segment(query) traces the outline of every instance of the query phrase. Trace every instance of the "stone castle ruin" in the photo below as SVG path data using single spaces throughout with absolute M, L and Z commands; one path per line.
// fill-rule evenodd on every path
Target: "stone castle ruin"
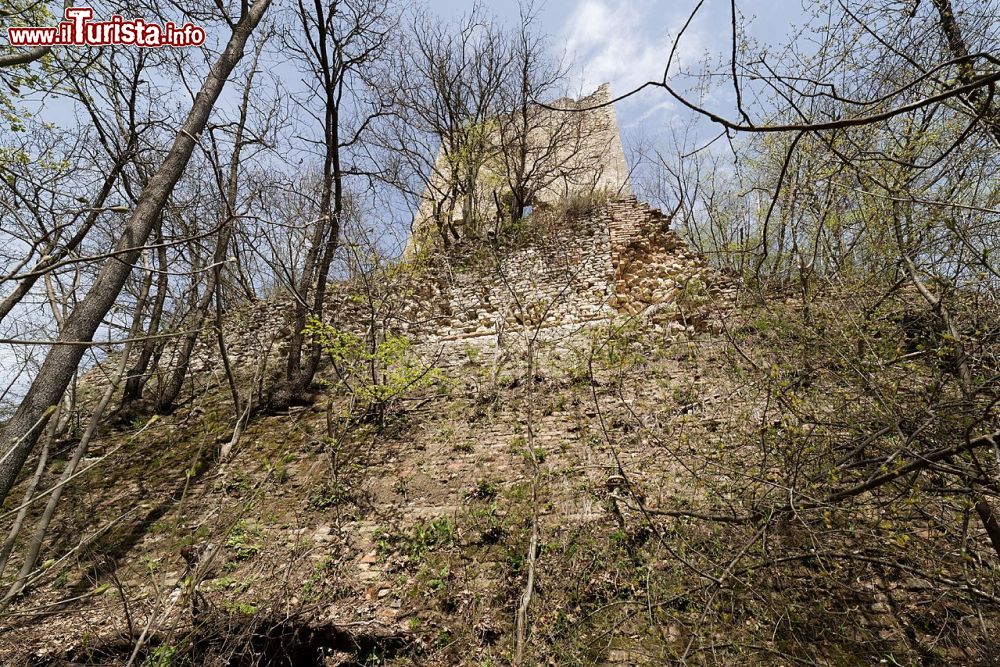
M 535 207 L 553 206 L 574 196 L 628 197 L 632 194 L 628 170 L 608 84 L 604 83 L 591 94 L 578 99 L 562 98 L 545 107 L 534 105 L 496 118 L 476 128 L 467 128 L 460 137 L 443 141 L 415 216 L 409 251 L 440 233 L 446 242 L 460 239 L 475 224 L 519 218 Z
M 647 318 L 658 329 L 675 333 L 709 323 L 708 306 L 721 291 L 721 280 L 669 227 L 669 219 L 659 211 L 635 200 L 608 84 L 602 84 L 595 92 L 578 100 L 562 99 L 549 105 L 555 108 L 587 110 L 569 113 L 542 108 L 527 151 L 537 180 L 527 183 L 534 214 L 525 221 L 536 232 L 527 244 L 498 248 L 485 263 L 456 271 L 454 261 L 434 270 L 420 296 L 404 308 L 403 327 L 429 354 L 449 364 L 473 353 L 478 358 L 497 358 L 527 333 L 539 341 L 565 341 L 586 330 L 621 316 Z M 448 199 L 444 180 L 451 172 L 441 167 L 430 181 L 414 229 L 413 239 L 433 238 L 442 217 L 458 230 L 468 224 L 465 217 L 478 212 Z M 504 162 L 487 163 L 476 185 L 478 201 L 501 201 L 503 188 L 516 179 L 503 178 L 493 166 Z M 502 125 L 490 139 L 491 144 L 502 141 Z M 447 160 L 439 154 L 439 166 Z
M 332 619 L 395 619 L 388 592 L 399 576 L 384 571 L 375 547 L 386 525 L 409 526 L 441 516 L 454 516 L 469 500 L 469 484 L 489 473 L 517 478 L 524 446 L 524 414 L 495 402 L 496 417 L 475 417 L 479 405 L 531 374 L 531 380 L 579 380 L 591 354 L 616 336 L 616 329 L 636 324 L 663 342 L 713 325 L 723 281 L 670 228 L 668 215 L 638 201 L 631 192 L 617 128 L 596 133 L 594 148 L 611 145 L 589 167 L 581 161 L 534 195 L 531 214 L 495 238 L 468 237 L 446 249 L 433 247 L 330 286 L 325 320 L 338 333 L 370 343 L 403 339 L 407 355 L 391 369 L 397 377 L 412 378 L 418 373 L 434 378 L 435 393 L 423 392 L 411 407 L 430 411 L 402 435 L 369 437 L 365 428 L 348 443 L 345 469 L 363 468 L 351 457 L 372 456 L 372 478 L 356 484 L 366 508 L 347 511 L 313 503 L 343 492 L 338 477 L 326 482 L 342 444 L 333 424 L 354 407 L 354 399 L 334 391 L 311 409 L 295 406 L 287 419 L 250 421 L 241 436 L 232 436 L 224 415 L 228 414 L 227 369 L 250 401 L 265 402 L 286 362 L 294 319 L 291 298 L 273 298 L 228 312 L 222 332 L 228 363 L 222 360 L 217 336 L 200 335 L 190 363 L 191 411 L 164 420 L 165 438 L 187 433 L 177 446 L 161 447 L 159 436 L 145 446 L 169 450 L 170 468 L 200 459 L 215 433 L 220 458 L 231 455 L 232 477 L 212 474 L 193 498 L 204 504 L 206 517 L 222 516 L 216 502 L 233 502 L 239 526 L 261 494 L 230 489 L 262 469 L 271 481 L 284 444 L 303 454 L 285 468 L 289 482 L 279 481 L 272 507 L 287 507 L 286 519 L 245 524 L 274 540 L 262 548 L 266 557 L 236 567 L 258 568 L 258 562 L 283 564 L 300 544 L 309 556 L 284 591 L 304 591 L 315 579 L 321 556 L 334 546 L 344 559 L 334 572 L 351 587 L 325 613 Z M 554 454 L 561 496 L 556 511 L 546 509 L 546 521 L 585 525 L 601 517 L 594 489 L 606 489 L 612 467 L 604 465 L 570 409 L 536 415 L 531 451 Z M 386 368 L 357 362 L 353 373 L 342 358 L 339 368 L 321 367 L 320 383 L 357 383 Z M 176 562 L 180 558 L 161 532 L 150 530 L 130 553 Z M 167 493 L 173 512 L 186 535 L 196 530 L 171 481 Z M 163 367 L 172 365 L 180 342 L 175 338 L 163 349 Z M 263 587 L 263 569 L 246 570 L 246 580 Z M 87 383 L 94 388 L 107 381 L 102 369 L 93 370 Z M 477 579 L 484 591 L 499 590 L 501 580 Z M 585 188 L 578 202 L 569 206 L 577 185 Z M 176 571 L 176 581 L 184 580 L 190 570 Z M 609 106 L 600 115 L 614 123 Z M 457 450 L 475 440 L 477 449 Z M 229 449 L 241 437 L 240 451 Z
M 460 202 L 433 198 L 446 187 L 429 188 L 414 230 L 414 239 L 400 266 L 423 264 L 399 285 L 386 286 L 379 303 L 394 303 L 376 318 L 364 311 L 367 299 L 358 295 L 359 285 L 349 282 L 337 285 L 330 295 L 329 316 L 336 327 L 349 331 L 380 317 L 388 328 L 410 338 L 426 363 L 446 368 L 460 365 L 472 356 L 485 362 L 513 358 L 529 337 L 540 351 L 547 346 L 556 351 L 583 333 L 621 318 L 639 318 L 666 335 L 695 331 L 696 327 L 714 327 L 712 304 L 723 290 L 721 278 L 669 227 L 670 219 L 659 211 L 637 201 L 632 191 L 613 109 L 610 105 L 571 116 L 581 119 L 579 127 L 587 130 L 584 141 L 552 161 L 559 166 L 533 187 L 532 212 L 520 225 L 529 232 L 517 243 L 504 238 L 471 240 L 418 257 L 414 251 L 439 231 L 431 213 L 445 211 L 456 229 L 464 224 Z M 238 364 L 260 355 L 260 332 L 287 330 L 287 309 L 277 306 L 256 309 L 240 327 L 256 336 L 238 336 L 230 352 Z M 578 101 L 557 103 L 591 106 L 610 100 L 608 85 L 601 86 L 595 93 Z M 494 198 L 500 182 L 487 173 L 478 186 Z M 585 200 L 574 207 L 565 203 L 575 197 Z M 282 351 L 280 342 L 272 351 Z

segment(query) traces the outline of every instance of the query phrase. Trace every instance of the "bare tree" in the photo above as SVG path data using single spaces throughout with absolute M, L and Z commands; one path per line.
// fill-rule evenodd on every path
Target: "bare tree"
M 205 127 L 213 107 L 229 76 L 242 57 L 245 45 L 270 4 L 270 0 L 257 0 L 248 6 L 235 24 L 225 49 L 208 74 L 183 125 L 177 134 L 171 149 L 144 189 L 114 251 L 105 263 L 86 296 L 70 315 L 18 409 L 4 427 L 0 440 L 4 454 L 0 470 L 0 501 L 9 492 L 51 413 L 50 407 L 57 404 L 70 381 L 88 344 L 117 298 L 170 193 L 182 174 L 195 146 L 196 138 Z
M 535 31 L 536 10 L 531 3 L 521 4 L 519 25 L 505 37 L 510 43 L 512 59 L 501 90 L 501 111 L 496 119 L 496 169 L 499 173 L 501 188 L 494 188 L 493 196 L 498 208 L 498 219 L 519 220 L 538 194 L 548 192 L 550 201 L 580 190 L 593 190 L 597 184 L 581 182 L 583 178 L 593 176 L 609 154 L 610 145 L 603 145 L 593 137 L 606 136 L 612 124 L 602 113 L 582 114 L 553 112 L 538 105 L 535 100 L 553 100 L 561 96 L 568 76 L 565 66 L 550 57 L 546 37 Z M 577 106 L 571 100 L 557 105 Z
M 374 121 L 384 113 L 382 100 L 368 76 L 367 68 L 384 56 L 395 20 L 388 0 L 334 0 L 330 2 L 299 0 L 295 20 L 300 25 L 306 44 L 290 41 L 288 45 L 307 77 L 311 97 L 304 103 L 305 110 L 316 119 L 321 138 L 315 142 L 321 157 L 319 188 L 304 263 L 290 287 L 295 300 L 291 337 L 284 376 L 272 394 L 272 407 L 279 408 L 306 399 L 320 360 L 321 350 L 317 344 L 308 341 L 304 331 L 309 317 L 323 318 L 330 271 L 340 239 L 346 177 L 363 175 L 363 170 L 344 161 L 365 142 Z
M 418 210 L 418 222 L 433 221 L 445 246 L 461 238 L 457 222 L 465 226 L 465 233 L 475 235 L 482 206 L 479 183 L 483 167 L 496 155 L 495 120 L 501 111 L 501 88 L 510 73 L 512 51 L 500 28 L 478 6 L 454 26 L 427 14 L 419 14 L 413 19 L 410 41 L 405 43 L 392 79 L 397 117 L 386 126 L 384 148 L 396 161 L 396 183 L 408 194 Z
M 156 399 L 156 409 L 160 412 L 170 412 L 181 392 L 194 347 L 213 300 L 220 302 L 222 276 L 235 228 L 243 212 L 241 203 L 240 180 L 244 151 L 262 141 L 269 130 L 266 125 L 268 117 L 263 118 L 265 125 L 259 133 L 252 133 L 248 125 L 248 117 L 251 111 L 251 97 L 254 92 L 254 80 L 259 71 L 261 54 L 267 42 L 267 35 L 258 38 L 248 73 L 243 83 L 238 114 L 232 133 L 232 151 L 225 168 L 219 154 L 220 150 L 215 127 L 209 127 L 209 158 L 216 177 L 216 186 L 222 203 L 215 235 L 214 248 L 208 262 L 199 272 L 207 277 L 200 296 L 193 296 L 194 303 L 183 324 L 186 333 L 181 337 L 179 349 L 168 376 Z M 197 291 L 199 281 L 192 281 L 192 290 Z M 241 413 L 238 398 L 235 408 L 236 414 Z

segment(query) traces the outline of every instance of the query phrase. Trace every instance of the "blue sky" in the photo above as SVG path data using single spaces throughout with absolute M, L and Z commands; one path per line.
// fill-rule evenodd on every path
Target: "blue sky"
M 539 29 L 550 37 L 553 52 L 563 57 L 570 71 L 569 94 L 587 94 L 604 82 L 610 82 L 613 94 L 619 95 L 648 80 L 660 78 L 673 41 L 698 0 L 538 0 Z M 697 16 L 686 31 L 674 57 L 672 76 L 681 70 L 701 70 L 706 56 L 728 57 L 729 43 L 730 4 L 728 0 L 705 0 Z M 692 112 L 682 109 L 661 90 L 651 89 L 615 105 L 625 142 L 640 134 L 646 138 L 655 137 L 671 124 L 681 124 L 691 120 Z M 792 21 L 802 21 L 804 12 L 798 0 L 771 2 L 763 0 L 743 0 L 737 3 L 741 29 L 748 35 L 766 43 L 776 43 L 789 33 Z M 474 0 L 426 0 L 426 6 L 443 19 L 456 19 L 473 9 Z M 76 121 L 70 108 L 49 98 L 42 116 L 63 126 L 73 126 Z M 501 21 L 513 25 L 518 19 L 517 0 L 481 3 Z M 717 109 L 727 111 L 730 104 L 726 88 L 720 97 L 712 101 Z M 229 86 L 218 106 L 225 109 L 235 87 Z M 686 86 L 674 79 L 684 91 Z
M 613 94 L 619 95 L 648 80 L 660 78 L 673 41 L 698 0 L 549 0 L 540 4 L 541 29 L 552 37 L 554 50 L 565 54 L 578 92 L 589 92 L 602 82 L 610 82 Z M 672 69 L 698 69 L 706 54 L 726 54 L 730 46 L 730 2 L 722 0 L 706 0 L 680 42 Z M 801 22 L 804 17 L 803 7 L 796 1 L 743 0 L 737 3 L 741 28 L 747 35 L 766 43 L 776 43 L 789 32 L 793 22 Z M 622 132 L 627 135 L 641 129 L 644 134 L 651 134 L 674 122 L 685 122 L 691 112 L 682 110 L 661 90 L 648 90 L 616 106 Z M 430 0 L 429 7 L 444 18 L 459 16 L 474 6 L 471 0 Z M 486 4 L 500 19 L 517 21 L 517 2 Z

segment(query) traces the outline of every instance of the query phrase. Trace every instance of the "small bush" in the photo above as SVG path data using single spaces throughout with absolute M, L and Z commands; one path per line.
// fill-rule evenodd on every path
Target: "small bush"
M 316 318 L 311 318 L 303 332 L 315 338 L 334 364 L 345 388 L 355 399 L 357 416 L 374 419 L 381 423 L 394 402 L 406 395 L 431 386 L 440 378 L 440 371 L 432 366 L 424 365 L 415 354 L 408 338 L 388 332 L 372 337 L 363 337 L 322 322 Z
M 594 190 L 590 191 L 579 191 L 571 193 L 560 202 L 558 209 L 568 215 L 576 217 L 588 214 L 594 211 L 603 205 L 608 201 L 609 197 L 607 192 L 603 190 Z

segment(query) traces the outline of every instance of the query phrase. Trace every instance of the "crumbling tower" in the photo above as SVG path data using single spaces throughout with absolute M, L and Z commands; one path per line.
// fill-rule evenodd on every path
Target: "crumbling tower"
M 609 198 L 630 197 L 632 193 L 628 169 L 608 83 L 603 83 L 592 93 L 579 99 L 563 98 L 553 101 L 548 108 L 537 107 L 526 142 L 528 150 L 527 162 L 531 165 L 530 188 L 533 192 L 531 206 L 553 206 L 569 197 L 600 194 Z M 422 239 L 431 237 L 444 219 L 457 230 L 464 226 L 469 207 L 449 199 L 449 184 L 457 179 L 442 149 L 438 155 L 430 181 L 423 194 L 414 223 L 408 252 Z M 486 157 L 479 171 L 474 199 L 489 207 L 495 202 L 498 206 L 507 194 L 504 189 L 510 181 L 509 162 L 495 157 Z M 484 141 L 488 152 L 503 154 L 504 120 L 499 118 Z M 489 211 L 487 215 L 496 215 L 497 211 Z

